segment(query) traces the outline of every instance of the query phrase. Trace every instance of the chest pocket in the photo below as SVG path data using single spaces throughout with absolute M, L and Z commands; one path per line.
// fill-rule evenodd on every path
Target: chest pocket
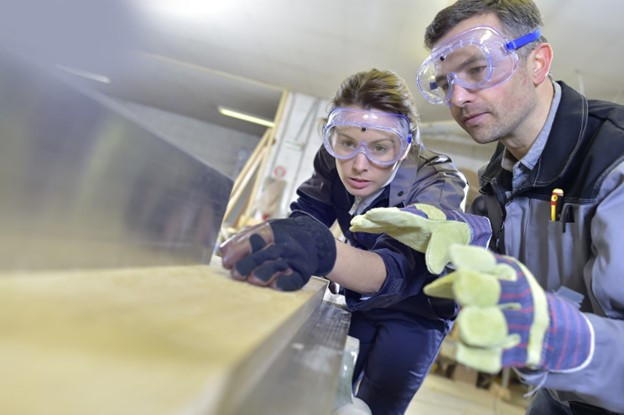
M 564 285 L 582 294 L 587 298 L 583 275 L 583 270 L 589 254 L 590 244 L 589 229 L 584 229 L 583 223 L 579 220 L 579 205 L 565 204 L 562 209 L 559 221 L 547 221 L 546 234 L 543 238 L 534 238 L 535 242 L 527 244 L 527 257 L 529 261 L 533 258 L 539 258 L 539 263 L 535 269 L 547 270 L 545 275 L 536 276 L 549 291 L 553 291 Z M 534 235 L 541 235 L 537 229 L 529 229 L 528 232 L 538 232 Z

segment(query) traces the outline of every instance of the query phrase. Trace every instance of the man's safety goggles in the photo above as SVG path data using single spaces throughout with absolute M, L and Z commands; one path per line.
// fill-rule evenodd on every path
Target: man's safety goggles
M 453 92 L 453 86 L 456 84 L 468 90 L 474 91 L 492 87 L 508 80 L 516 70 L 518 65 L 518 58 L 516 50 L 529 43 L 540 38 L 541 34 L 539 28 L 514 40 L 509 41 L 493 28 L 486 26 L 478 26 L 457 35 L 432 50 L 431 54 L 420 67 L 417 77 L 418 86 L 425 99 L 433 104 L 448 104 Z
M 389 166 L 404 158 L 412 141 L 409 119 L 401 114 L 394 114 L 376 110 L 363 110 L 339 107 L 331 111 L 328 117 L 326 125 L 323 129 L 324 145 L 328 152 L 337 159 L 344 160 L 351 159 L 361 152 L 373 163 L 380 166 Z

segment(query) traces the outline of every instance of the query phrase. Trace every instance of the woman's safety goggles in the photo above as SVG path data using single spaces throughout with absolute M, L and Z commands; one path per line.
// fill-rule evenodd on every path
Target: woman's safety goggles
M 401 114 L 395 114 L 374 110 L 361 110 L 349 108 L 336 108 L 330 112 L 323 131 L 324 145 L 328 152 L 337 159 L 344 160 L 353 158 L 361 152 L 373 163 L 380 166 L 389 166 L 404 158 L 408 152 L 412 139 L 409 120 Z
M 517 49 L 539 38 L 541 34 L 539 28 L 523 36 L 511 41 L 506 39 L 492 27 L 480 26 L 461 33 L 435 48 L 430 55 L 420 67 L 417 78 L 418 87 L 426 100 L 433 104 L 448 104 L 453 92 L 453 86 L 456 84 L 468 90 L 474 91 L 492 87 L 508 80 L 517 69 L 518 63 Z

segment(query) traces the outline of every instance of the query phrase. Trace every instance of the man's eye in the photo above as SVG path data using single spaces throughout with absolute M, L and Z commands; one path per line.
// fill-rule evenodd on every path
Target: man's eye
M 479 65 L 477 66 L 473 66 L 469 68 L 468 68 L 466 72 L 471 80 L 477 80 L 479 81 L 483 79 L 485 75 L 487 68 L 487 66 L 483 65 Z

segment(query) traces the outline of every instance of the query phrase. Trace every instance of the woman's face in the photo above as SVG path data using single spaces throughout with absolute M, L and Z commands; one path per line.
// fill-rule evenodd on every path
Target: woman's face
M 391 176 L 398 165 L 398 162 L 388 166 L 380 166 L 372 162 L 368 158 L 363 152 L 358 152 L 353 158 L 344 160 L 336 158 L 336 165 L 339 176 L 349 193 L 355 196 L 364 197 L 371 195 L 386 185 Z M 385 143 L 392 140 L 392 133 L 371 128 L 362 128 L 354 126 L 343 126 L 340 133 L 357 143 L 365 142 L 368 146 L 373 148 L 379 143 Z M 352 106 L 351 108 L 363 110 L 358 106 Z

